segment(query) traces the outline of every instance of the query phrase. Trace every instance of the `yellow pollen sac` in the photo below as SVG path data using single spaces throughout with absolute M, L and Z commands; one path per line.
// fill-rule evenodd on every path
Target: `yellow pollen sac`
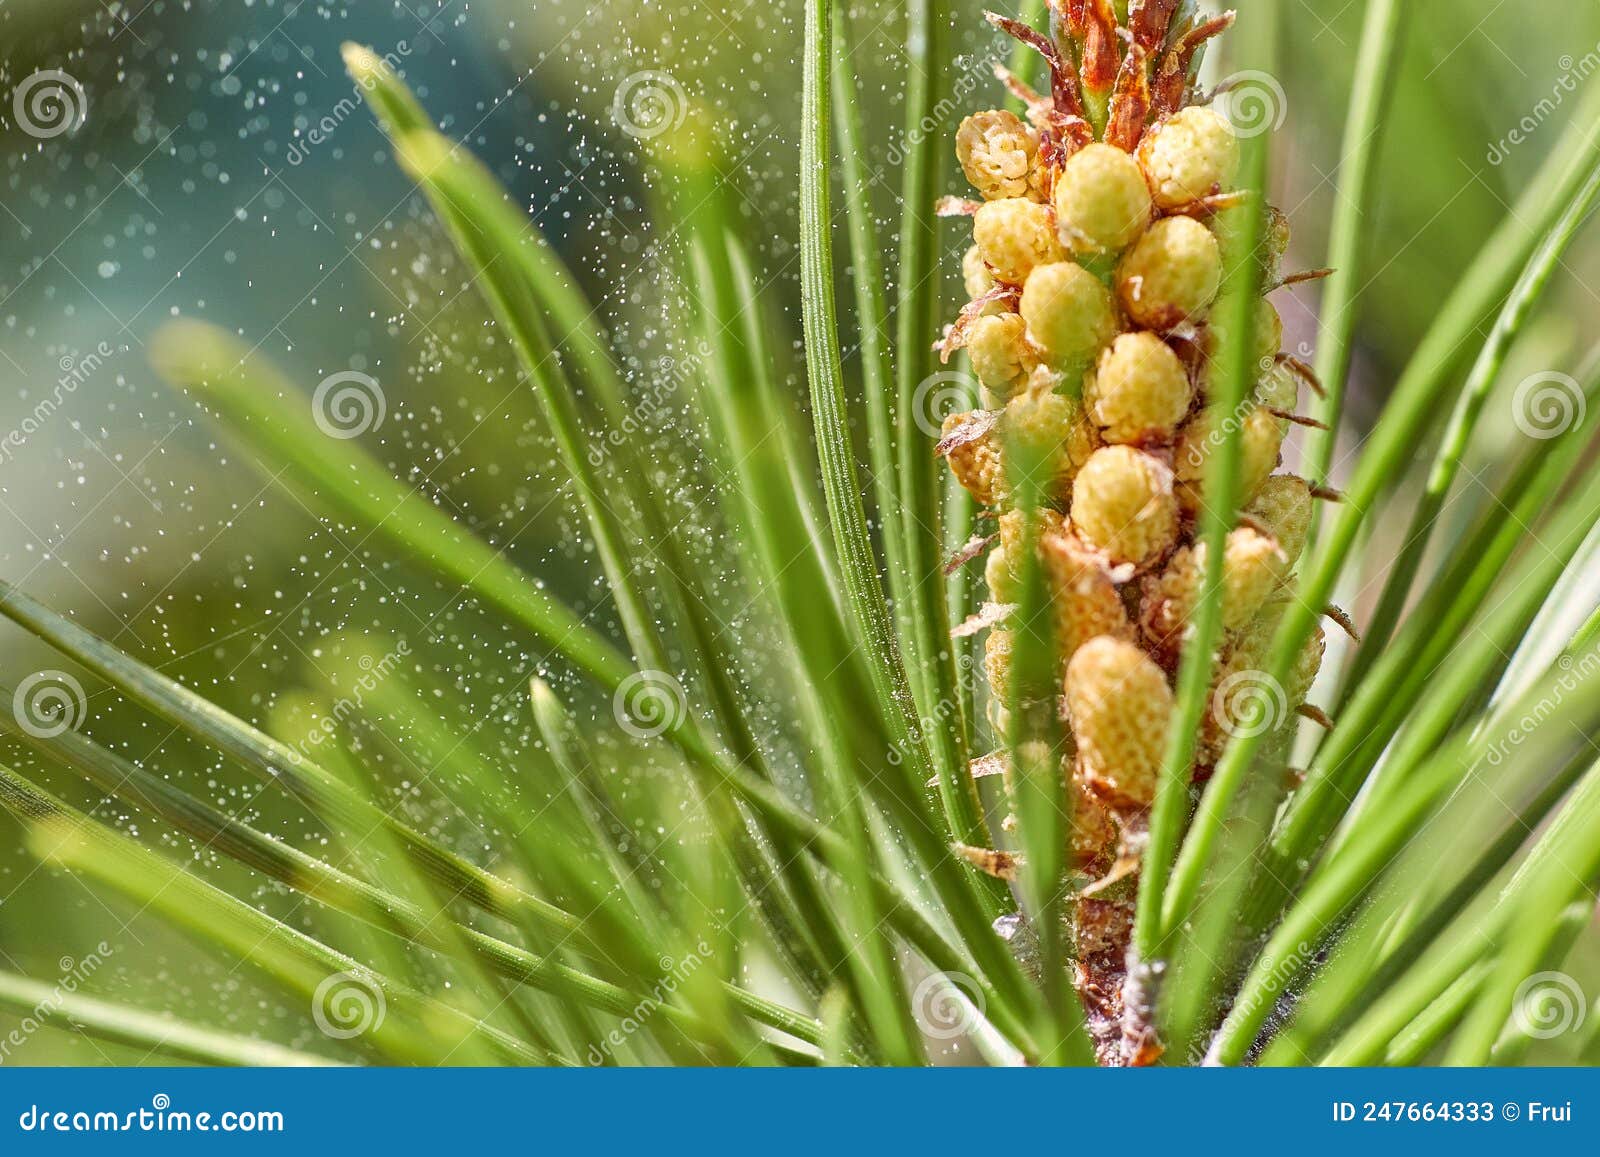
M 1085 380 L 1085 402 L 1088 411 L 1107 443 L 1169 442 L 1189 409 L 1192 393 L 1187 373 L 1179 357 L 1157 335 L 1142 331 L 1121 334 L 1102 354 L 1095 372 Z
M 1153 563 L 1173 546 L 1177 533 L 1177 510 L 1171 470 L 1152 456 L 1128 446 L 1115 445 L 1096 450 L 1074 479 L 1071 518 L 1075 530 L 1091 545 L 1105 552 L 1114 563 L 1129 563 L 1140 569 Z
M 957 133 L 957 157 L 967 178 L 986 200 L 1028 196 L 1038 148 L 1038 135 L 1011 112 L 1000 110 L 978 112 L 964 119 Z
M 1000 603 L 1014 603 L 1020 600 L 1021 592 L 1018 577 L 1013 569 L 1013 563 L 1004 546 L 996 546 L 989 551 L 985 563 L 985 583 L 992 601 Z
M 1220 247 L 1214 235 L 1204 225 L 1186 216 L 1162 218 L 1144 232 L 1120 263 L 1117 276 L 1118 294 L 1129 316 L 1143 328 L 1166 331 L 1188 321 L 1198 321 L 1215 299 L 1220 284 L 1222 265 Z
M 1004 629 L 993 629 L 988 634 L 985 641 L 984 670 L 995 702 L 1003 706 L 1010 702 L 1010 685 L 1012 665 L 1012 632 Z
M 1307 480 L 1292 474 L 1274 474 L 1265 480 L 1245 509 L 1245 513 L 1275 538 L 1286 559 L 1286 567 L 1292 567 L 1298 560 L 1305 547 L 1313 512 L 1313 501 Z
M 1035 267 L 1024 284 L 1019 310 L 1026 323 L 1029 337 L 1057 369 L 1080 371 L 1116 335 L 1119 325 L 1115 303 L 1108 288 L 1084 268 L 1071 262 L 1059 261 Z
M 1190 419 L 1180 430 L 1174 458 L 1178 498 L 1184 512 L 1189 515 L 1197 514 L 1201 507 L 1206 464 L 1221 445 L 1223 434 L 1211 410 L 1203 410 Z M 1241 505 L 1248 504 L 1276 467 L 1287 423 L 1260 408 L 1251 408 L 1243 418 L 1239 434 L 1240 450 L 1239 493 Z
M 974 238 L 983 260 L 996 278 L 1008 284 L 1023 285 L 1035 267 L 1061 261 L 1065 255 L 1057 240 L 1052 212 L 1048 206 L 1020 198 L 1007 198 L 988 202 L 979 208 L 973 219 Z
M 1282 344 L 1283 328 L 1280 316 L 1271 302 L 1264 298 L 1258 298 L 1255 306 L 1251 356 L 1259 371 L 1264 372 L 1274 365 Z M 1214 362 L 1220 355 L 1226 331 L 1226 327 L 1220 317 L 1213 316 L 1206 326 L 1204 349 L 1208 359 Z
M 1287 603 L 1280 601 L 1267 604 L 1245 632 L 1240 632 L 1224 656 L 1227 671 L 1246 669 L 1259 671 L 1268 662 L 1272 643 Z M 1319 624 L 1301 649 L 1280 690 L 1289 712 L 1304 703 L 1319 672 L 1325 649 L 1325 631 Z
M 963 284 L 969 299 L 975 300 L 994 289 L 994 280 L 984 263 L 979 247 L 974 243 L 964 253 L 962 263 Z M 985 307 L 985 313 L 998 312 L 1003 308 L 996 302 Z
M 1319 624 L 1303 647 L 1289 675 L 1287 692 L 1292 705 L 1297 706 L 1305 701 L 1317 677 L 1325 651 L 1325 632 Z
M 1318 673 L 1324 650 L 1324 633 L 1319 626 L 1301 651 L 1284 684 L 1271 681 L 1264 672 L 1284 603 L 1265 607 L 1246 630 L 1233 637 L 1224 648 L 1203 719 L 1196 761 L 1203 765 L 1215 764 L 1230 738 L 1244 730 L 1259 733 L 1275 731 L 1294 722 L 1294 710 L 1303 703 Z
M 1300 378 L 1292 369 L 1282 363 L 1272 362 L 1258 378 L 1255 387 L 1255 400 L 1261 406 L 1290 413 L 1294 412 L 1299 402 Z
M 1275 206 L 1267 205 L 1265 211 L 1264 229 L 1258 250 L 1262 276 L 1262 285 L 1270 287 L 1276 284 L 1282 274 L 1282 261 L 1288 250 L 1291 239 L 1290 218 Z
M 1093 453 L 1095 441 L 1081 402 L 1056 391 L 1054 375 L 1041 368 L 1030 377 L 1028 387 L 1007 402 L 1002 422 L 1002 446 L 1016 445 L 1030 457 L 1043 459 L 1050 473 L 1041 483 L 1047 498 L 1064 504 L 1069 498 L 1075 477 Z
M 1001 547 L 1007 551 L 1012 559 L 1019 559 L 1025 533 L 1026 523 L 1024 511 L 1018 509 L 1011 509 L 1002 514 L 998 520 Z M 1037 535 L 1040 539 L 1066 531 L 1066 517 L 1061 512 L 1050 508 L 1042 508 L 1035 513 L 1038 521 Z
M 991 599 L 1000 603 L 1013 603 L 1019 600 L 1025 526 L 1025 516 L 1023 510 L 1012 508 L 999 517 L 999 543 L 990 553 L 986 562 L 985 575 Z M 1036 512 L 1039 524 L 1036 532 L 1040 541 L 1065 531 L 1065 515 L 1049 507 Z
M 1107 636 L 1130 642 L 1134 639 L 1134 631 L 1121 595 L 1101 559 L 1069 531 L 1042 538 L 1040 549 L 1042 564 L 1055 618 L 1054 628 L 1057 653 L 1064 660 L 1069 659 L 1085 644 L 1096 637 Z
M 1165 210 L 1181 208 L 1226 189 L 1234 179 L 1239 159 L 1238 143 L 1231 126 L 1212 109 L 1200 106 L 1185 107 L 1145 134 L 1138 148 L 1138 160 L 1156 205 Z
M 1078 649 L 1067 666 L 1065 685 L 1067 705 L 1085 784 L 1095 795 L 1114 807 L 1143 807 L 1153 801 L 1173 705 L 1172 694 L 1161 668 L 1138 647 L 1117 639 L 1104 637 L 1091 640 Z
M 966 334 L 966 349 L 974 371 L 982 385 L 1001 398 L 1008 397 L 1024 384 L 1037 361 L 1037 357 L 1029 348 L 1026 341 L 1026 326 L 1020 315 L 1015 313 L 1001 313 L 979 317 L 968 326 Z
M 982 505 L 992 505 L 1005 493 L 1004 470 L 999 441 L 991 429 L 981 436 L 950 449 L 946 456 L 950 468 L 959 483 Z M 972 412 L 949 415 L 943 422 L 942 433 L 948 437 L 966 421 L 975 417 Z
M 1279 617 L 1271 613 L 1262 615 L 1244 631 L 1229 639 L 1222 650 L 1208 695 L 1197 744 L 1196 763 L 1202 766 L 1213 765 L 1218 761 L 1231 738 L 1242 730 L 1275 731 L 1291 718 L 1293 707 L 1285 689 L 1269 680 L 1261 669 L 1268 657 L 1271 638 Z
M 1072 155 L 1061 170 L 1053 190 L 1059 239 L 1068 252 L 1087 257 L 1122 251 L 1144 231 L 1151 219 L 1151 195 L 1138 165 L 1129 155 L 1116 147 L 1093 142 Z
M 1222 605 L 1223 628 L 1233 633 L 1249 625 L 1279 586 L 1288 567 L 1276 540 L 1249 527 L 1238 527 L 1228 534 L 1224 555 Z M 1206 544 L 1181 547 L 1160 574 L 1146 578 L 1140 610 L 1141 627 L 1154 646 L 1168 659 L 1176 659 L 1184 631 L 1190 621 L 1204 585 Z

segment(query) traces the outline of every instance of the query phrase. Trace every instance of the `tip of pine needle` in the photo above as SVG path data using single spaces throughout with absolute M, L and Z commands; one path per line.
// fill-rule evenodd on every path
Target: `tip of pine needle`
M 348 73 L 357 82 L 368 82 L 381 75 L 383 68 L 383 61 L 371 48 L 354 41 L 346 41 L 341 44 L 340 52 Z

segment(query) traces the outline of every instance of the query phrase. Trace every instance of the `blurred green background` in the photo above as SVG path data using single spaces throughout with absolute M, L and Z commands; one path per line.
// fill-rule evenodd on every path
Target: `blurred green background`
M 386 416 L 363 440 L 393 471 L 604 623 L 606 597 L 533 405 L 475 293 L 343 73 L 338 45 L 353 38 L 391 55 L 446 132 L 470 143 L 563 251 L 618 336 L 633 388 L 668 399 L 646 429 L 691 532 L 716 566 L 715 529 L 699 521 L 694 414 L 673 383 L 683 350 L 672 307 L 694 288 L 673 281 L 662 259 L 679 239 L 654 217 L 660 194 L 646 143 L 622 130 L 613 107 L 627 79 L 646 72 L 710 118 L 735 172 L 758 278 L 784 304 L 771 337 L 800 402 L 796 188 L 800 27 L 792 10 L 754 0 L 317 2 L 310 0 L 12 0 L 0 5 L 0 430 L 28 430 L 0 456 L 0 574 L 260 726 L 281 729 L 340 692 L 342 637 L 365 633 L 416 639 L 429 702 L 449 726 L 471 734 L 514 780 L 531 734 L 525 680 L 540 671 L 570 696 L 582 690 L 466 599 L 301 506 L 217 437 L 198 405 L 159 382 L 145 353 L 152 332 L 173 315 L 208 318 L 273 356 L 310 392 L 330 374 L 357 370 L 381 383 Z M 1351 413 L 1356 428 L 1371 419 L 1399 362 L 1600 73 L 1600 5 L 1418 0 L 1382 166 Z M 90 988 L 288 1044 L 311 1039 L 308 1018 L 129 907 L 36 865 L 0 816 L 0 967 L 50 980 L 105 940 L 113 951 Z M 1291 269 L 1322 264 L 1349 76 L 1364 7 L 1360 0 L 1283 0 L 1282 129 L 1275 138 L 1275 198 L 1294 221 Z M 854 5 L 879 211 L 892 238 L 905 59 L 901 10 L 887 3 Z M 214 798 L 238 804 L 253 787 L 215 755 L 184 744 L 79 673 L 88 695 L 85 731 Z M 1586 286 L 1600 242 L 1590 235 L 1514 366 L 1566 365 L 1600 318 L 1600 296 Z M 22 131 L 12 94 L 39 69 L 69 73 L 83 123 L 46 140 Z M 980 67 L 999 42 L 971 3 L 949 9 L 962 84 L 956 115 L 998 102 L 997 87 Z M 140 1055 L 47 1030 L 30 1036 L 7 1063 L 140 1061 Z M 8 625 L 0 628 L 0 691 L 62 661 Z M 1279 294 L 1289 350 L 1314 348 L 1315 286 Z M 301 811 L 267 794 L 250 805 L 267 828 L 311 845 L 323 836 Z M 470 817 L 437 811 L 423 817 L 467 852 L 493 838 Z M 246 881 L 244 894 L 292 921 L 309 919 L 288 896 Z M 401 780 L 425 763 L 422 751 L 372 751 Z M 948 232 L 952 311 L 962 230 Z M 54 786 L 87 806 L 96 802 L 65 775 Z M 240 879 L 240 870 L 199 854 L 216 878 Z M 759 654 L 745 677 L 760 686 Z

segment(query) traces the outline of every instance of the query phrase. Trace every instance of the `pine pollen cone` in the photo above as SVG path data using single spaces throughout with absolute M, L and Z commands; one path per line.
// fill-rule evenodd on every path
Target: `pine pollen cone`
M 1226 335 L 1214 314 L 1223 282 L 1224 248 L 1215 228 L 1223 212 L 1264 212 L 1261 293 L 1274 289 L 1289 230 L 1283 214 L 1235 187 L 1241 148 L 1229 120 L 1203 102 L 1193 79 L 1198 48 L 1232 19 L 1205 18 L 1176 3 L 1134 3 L 1122 29 L 1111 4 L 1086 6 L 1104 19 L 1055 22 L 1056 42 L 1002 17 L 991 22 L 1050 58 L 1050 95 L 1039 96 L 1012 77 L 1010 88 L 1028 104 L 1026 119 L 1000 109 L 973 113 L 956 132 L 957 160 L 980 199 L 960 271 L 971 303 L 963 313 L 963 341 L 986 408 L 946 419 L 940 450 L 958 481 L 997 518 L 999 531 L 983 565 L 990 604 L 1016 604 L 1031 542 L 1049 601 L 1065 740 L 1060 765 L 1075 816 L 1069 865 L 1116 864 L 1104 879 L 1079 887 L 1074 943 L 1096 945 L 1077 961 L 1077 978 L 1101 1061 L 1121 1064 L 1148 1051 L 1124 1051 L 1120 1023 L 1123 950 L 1136 886 L 1137 850 L 1163 769 L 1179 662 L 1206 576 L 1206 547 L 1197 537 L 1209 463 L 1230 435 L 1239 447 L 1239 506 L 1222 559 L 1221 634 L 1213 675 L 1218 699 L 1200 725 L 1190 780 L 1202 781 L 1240 721 L 1221 695 L 1229 678 L 1260 674 L 1276 623 L 1291 599 L 1318 489 L 1291 473 L 1275 473 L 1302 385 L 1316 386 L 1303 364 L 1280 353 L 1283 325 L 1263 295 L 1251 312 L 1247 365 L 1256 378 L 1240 411 L 1221 414 L 1210 387 Z M 1013 671 L 1012 625 L 1001 615 L 988 619 L 985 669 L 996 748 L 1004 750 Z M 1049 465 L 1038 512 L 1016 506 L 1006 460 L 1019 450 Z M 1280 727 L 1292 726 L 1322 660 L 1320 632 L 1288 678 Z M 1124 940 L 1106 944 L 1109 927 Z

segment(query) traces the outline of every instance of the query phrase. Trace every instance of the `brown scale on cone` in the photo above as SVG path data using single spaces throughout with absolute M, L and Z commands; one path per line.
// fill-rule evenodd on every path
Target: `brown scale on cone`
M 996 74 L 1026 112 L 981 111 L 964 120 L 955 149 L 975 200 L 953 199 L 973 231 L 961 268 L 969 302 L 945 338 L 947 352 L 965 345 L 986 408 L 947 419 L 939 447 L 957 478 L 999 522 L 994 538 L 975 537 L 963 558 L 987 551 L 987 607 L 962 630 L 987 630 L 984 654 L 993 745 L 1004 749 L 1012 665 L 1011 607 L 1020 599 L 1027 541 L 1034 542 L 1056 629 L 1060 717 L 1068 724 L 1062 765 L 1074 819 L 1069 856 L 1075 978 L 1102 1064 L 1150 1063 L 1161 1051 L 1146 1018 L 1122 1025 L 1127 956 L 1140 856 L 1165 751 L 1178 664 L 1205 579 L 1205 547 L 1195 540 L 1207 466 L 1226 435 L 1237 432 L 1241 462 L 1239 508 L 1222 557 L 1221 627 L 1211 702 L 1200 727 L 1191 781 L 1203 782 L 1230 737 L 1245 728 L 1295 726 L 1321 661 L 1322 633 L 1312 639 L 1283 687 L 1268 686 L 1261 672 L 1306 544 L 1313 501 L 1338 497 L 1275 470 L 1306 391 L 1321 391 L 1308 366 L 1281 352 L 1282 323 L 1264 294 L 1303 279 L 1281 273 L 1290 236 L 1287 217 L 1235 183 L 1241 151 L 1233 129 L 1196 88 L 1195 78 L 1206 43 L 1232 25 L 1233 14 L 1204 15 L 1180 0 L 1050 0 L 1048 33 L 990 12 L 990 23 L 1044 56 L 1049 91 L 1037 91 L 1001 67 Z M 1224 335 L 1212 314 L 1224 276 L 1217 217 L 1257 205 L 1266 217 L 1258 254 L 1262 290 L 1246 340 L 1256 379 L 1237 413 L 1218 413 L 1211 381 Z M 1025 538 L 1026 513 L 1014 507 L 1006 472 L 1007 447 L 1021 445 L 1052 464 L 1032 537 Z M 1013 849 L 961 849 L 968 861 L 1008 879 L 1023 869 Z

